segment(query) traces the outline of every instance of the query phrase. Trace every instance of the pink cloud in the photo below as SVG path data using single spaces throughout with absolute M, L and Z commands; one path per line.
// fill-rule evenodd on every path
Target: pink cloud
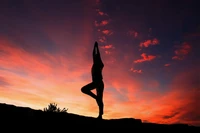
M 189 54 L 190 50 L 191 52 L 191 45 L 189 43 L 185 42 L 183 43 L 179 46 L 178 45 L 178 49 L 174 51 L 175 55 L 175 56 L 172 57 L 172 59 L 177 60 L 183 60 L 186 55 Z
M 102 33 L 106 35 L 112 35 L 114 33 L 110 30 L 106 29 L 101 31 L 103 32 Z
M 155 38 L 151 40 L 147 40 L 143 42 L 141 42 L 139 46 L 142 47 L 149 47 L 151 45 L 158 45 L 159 44 L 159 40 L 156 38 Z
M 133 68 L 132 68 L 129 70 L 135 73 L 142 73 L 142 72 L 141 68 L 140 70 L 137 70 Z
M 115 47 L 111 44 L 107 44 L 109 45 L 100 46 L 104 49 L 110 49 Z
M 102 21 L 98 23 L 98 21 L 94 21 L 94 24 L 96 27 L 108 25 L 109 24 L 109 20 L 102 20 Z
M 104 16 L 108 16 L 107 13 L 104 12 L 99 9 L 95 10 L 97 11 L 98 15 L 102 16 L 106 15 Z
M 147 55 L 146 53 L 142 53 L 141 55 L 142 59 L 135 60 L 134 63 L 141 63 L 147 61 L 151 61 L 155 59 L 157 57 L 153 55 Z
M 99 15 L 104 15 L 104 12 L 100 11 L 99 12 L 98 11 Z
M 106 38 L 105 36 L 101 36 L 100 38 L 99 36 L 99 42 L 104 43 L 105 43 L 107 39 Z
M 108 24 L 110 22 L 107 20 L 103 20 L 102 22 L 101 20 L 100 26 L 104 26 Z
M 110 50 L 114 49 L 114 46 L 112 44 L 108 44 L 108 45 L 101 46 L 102 49 L 105 49 L 104 53 L 105 52 L 107 54 L 111 54 L 113 52 Z
M 111 52 L 107 50 L 105 50 L 106 55 L 107 54 L 111 54 Z

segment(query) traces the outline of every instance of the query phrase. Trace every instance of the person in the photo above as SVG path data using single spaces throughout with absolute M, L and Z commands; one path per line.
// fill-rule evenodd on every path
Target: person
M 81 90 L 82 92 L 90 96 L 95 99 L 99 108 L 99 114 L 97 118 L 100 119 L 102 119 L 102 116 L 104 112 L 103 110 L 104 106 L 103 102 L 103 98 L 104 84 L 103 79 L 102 72 L 104 65 L 101 59 L 100 53 L 99 51 L 98 44 L 99 43 L 95 42 L 93 50 L 93 64 L 91 69 L 92 81 L 92 82 L 82 87 Z M 95 89 L 96 87 L 96 93 L 97 91 L 96 96 L 91 90 Z

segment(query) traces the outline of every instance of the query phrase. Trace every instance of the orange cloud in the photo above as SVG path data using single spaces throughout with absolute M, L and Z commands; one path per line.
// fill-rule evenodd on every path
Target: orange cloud
M 200 80 L 199 76 L 200 74 L 200 70 L 198 67 L 191 70 L 189 70 L 179 73 L 173 80 L 170 87 L 171 88 L 166 97 L 163 97 L 160 102 L 163 102 L 163 106 L 168 103 L 172 104 L 165 107 L 169 107 L 165 109 L 162 110 L 166 113 L 159 120 L 167 123 L 186 123 L 191 124 L 200 125 L 199 117 L 200 115 L 200 111 L 195 109 L 197 108 L 195 107 L 200 106 L 200 99 L 198 98 L 200 95 L 200 90 L 199 92 L 200 86 L 199 84 Z M 166 100 L 166 102 L 162 101 Z
M 72 104 L 82 100 L 78 95 L 82 96 L 81 95 L 80 90 L 81 86 L 87 83 L 90 79 L 86 77 L 84 78 L 81 76 L 85 75 L 85 71 L 90 69 L 89 63 L 86 59 L 83 63 L 80 59 L 76 60 L 76 58 L 70 59 L 71 58 L 66 58 L 62 55 L 61 51 L 59 55 L 50 55 L 47 53 L 43 53 L 43 55 L 35 55 L 28 52 L 23 49 L 19 48 L 15 45 L 8 41 L 1 39 L 0 43 L 0 47 L 6 54 L 0 56 L 0 62 L 1 66 L 0 73 L 1 80 L 0 91 L 0 98 L 2 102 L 32 107 L 37 109 L 45 106 L 51 102 L 55 102 L 60 103 L 60 106 L 66 106 L 66 104 L 70 104 L 67 106 L 73 110 L 77 108 Z M 77 62 L 80 62 L 83 66 L 74 63 L 74 61 Z M 77 100 L 73 100 L 74 97 Z M 79 110 L 75 110 L 76 113 Z
M 191 45 L 189 43 L 185 42 L 183 43 L 179 46 L 177 50 L 174 51 L 175 55 L 175 56 L 172 57 L 172 59 L 177 60 L 183 60 L 186 55 L 191 51 Z
M 91 81 L 90 71 L 92 62 L 92 56 L 87 57 L 86 55 L 90 52 L 92 53 L 92 44 L 86 48 L 91 47 L 91 49 L 84 50 L 86 46 L 78 45 L 76 50 L 71 53 L 68 53 L 61 51 L 52 55 L 46 52 L 39 54 L 30 53 L 7 40 L 0 39 L 0 47 L 1 51 L 0 56 L 0 101 L 3 102 L 22 106 L 26 106 L 37 109 L 41 109 L 47 106 L 50 102 L 54 102 L 58 103 L 58 106 L 68 108 L 68 112 L 83 115 L 96 117 L 98 114 L 98 108 L 94 100 L 87 96 L 81 93 L 80 88 Z M 138 76 L 133 76 L 133 74 L 129 68 L 131 56 L 133 57 L 132 53 L 120 53 L 120 50 L 116 48 L 110 56 L 102 52 L 102 58 L 105 64 L 105 68 L 103 70 L 103 78 L 105 85 L 104 98 L 105 112 L 104 119 L 131 117 L 137 118 L 151 122 L 162 123 L 187 123 L 200 125 L 198 118 L 199 114 L 199 110 L 195 108 L 200 106 L 199 96 L 199 66 L 195 69 L 186 70 L 176 76 L 172 80 L 171 84 L 167 88 L 171 91 L 163 91 L 164 86 L 158 81 L 153 79 L 148 82 L 139 79 Z M 144 53 L 141 55 L 143 60 L 148 61 L 155 59 L 156 57 L 148 56 Z M 101 50 L 107 50 L 112 49 L 114 45 L 112 44 L 103 46 Z M 138 70 L 134 72 L 140 72 Z M 159 88 L 163 88 L 160 91 Z
M 158 81 L 152 80 L 147 87 L 154 88 L 158 88 L 154 90 L 156 91 L 140 90 L 135 89 L 135 91 L 130 93 L 129 90 L 125 93 L 128 99 L 118 103 L 120 106 L 109 104 L 109 106 L 114 106 L 115 108 L 119 107 L 122 109 L 117 110 L 116 113 L 109 110 L 111 115 L 115 118 L 124 117 L 129 117 L 131 116 L 135 118 L 140 118 L 145 121 L 157 123 L 163 123 L 167 124 L 176 123 L 185 123 L 193 125 L 200 125 L 199 115 L 200 117 L 200 111 L 196 109 L 200 102 L 198 97 L 200 96 L 199 85 L 199 80 L 200 80 L 199 76 L 200 72 L 198 68 L 193 71 L 189 71 L 178 74 L 172 81 L 170 86 L 167 87 L 171 88 L 167 92 L 163 93 L 159 92 L 158 89 L 160 85 Z M 123 111 L 126 110 L 126 113 Z
M 157 57 L 153 55 L 147 55 L 146 53 L 142 53 L 141 55 L 142 59 L 135 60 L 134 63 L 141 63 L 147 61 L 151 61 L 155 59 Z
M 158 45 L 159 44 L 159 40 L 156 38 L 155 38 L 151 40 L 147 40 L 143 42 L 141 42 L 139 46 L 142 47 L 149 47 L 151 45 Z
M 51 102 L 56 102 L 60 107 L 64 107 L 69 108 L 68 112 L 76 113 L 82 115 L 96 116 L 98 108 L 94 100 L 87 96 L 81 93 L 80 88 L 87 83 L 91 82 L 90 72 L 92 60 L 88 60 L 81 51 L 73 53 L 73 56 L 67 53 L 60 51 L 56 54 L 52 55 L 46 52 L 37 55 L 32 53 L 30 53 L 23 49 L 17 46 L 10 41 L 1 39 L 0 44 L 0 49 L 3 49 L 5 54 L 0 55 L 0 62 L 1 66 L 0 73 L 1 81 L 0 90 L 0 100 L 3 102 L 22 106 L 26 106 L 37 109 L 41 109 L 47 106 Z M 115 106 L 112 101 L 115 100 L 119 101 L 128 98 L 126 91 L 131 92 L 140 87 L 137 87 L 139 83 L 132 80 L 127 70 L 123 69 L 127 65 L 121 61 L 117 63 L 121 65 L 112 67 L 113 63 L 117 61 L 117 53 L 114 51 L 113 55 L 104 59 L 105 55 L 102 51 L 102 57 L 106 67 L 105 67 L 103 71 L 105 83 L 105 97 L 104 95 L 105 102 L 105 106 L 110 105 L 110 108 L 106 108 L 105 112 L 110 110 L 110 114 L 107 115 L 107 119 L 112 114 L 118 113 L 111 109 Z M 104 48 L 107 49 L 112 49 L 114 45 L 105 45 Z M 126 79 L 121 83 L 121 78 Z M 113 90 L 108 89 L 113 87 Z M 82 47 L 80 44 L 80 50 Z M 108 95 L 107 92 L 111 92 Z

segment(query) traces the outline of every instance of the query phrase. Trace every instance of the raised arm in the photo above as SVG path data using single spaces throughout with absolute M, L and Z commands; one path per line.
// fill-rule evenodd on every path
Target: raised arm
M 100 58 L 100 51 L 99 53 L 98 43 L 97 42 L 95 43 L 96 47 L 96 53 Z
M 93 52 L 93 62 L 95 63 L 99 63 L 103 64 L 102 60 L 101 59 L 100 52 L 99 51 L 98 44 L 99 43 L 95 42 Z
M 93 59 L 95 57 L 97 52 L 95 51 L 97 51 L 96 47 L 98 46 L 97 42 L 95 42 L 93 50 Z

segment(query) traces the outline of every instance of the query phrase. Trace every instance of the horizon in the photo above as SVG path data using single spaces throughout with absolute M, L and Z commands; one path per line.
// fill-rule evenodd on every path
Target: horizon
M 132 0 L 123 1 L 89 0 L 66 0 L 31 1 L 19 0 L 14 2 L 4 1 L 0 2 L 0 82 L 0 99 L 1 103 L 11 104 L 36 109 L 42 109 L 48 106 L 49 103 L 55 103 L 61 108 L 68 108 L 68 112 L 81 115 L 96 117 L 98 113 L 98 108 L 96 101 L 81 92 L 81 87 L 91 82 L 92 52 L 95 41 L 98 42 L 102 60 L 104 64 L 103 75 L 103 80 L 105 85 L 103 98 L 104 104 L 104 119 L 124 118 L 124 117 L 140 119 L 146 122 L 166 124 L 177 123 L 184 123 L 196 126 L 200 126 L 200 97 L 200 54 L 198 50 L 200 41 L 200 19 L 198 16 L 199 9 L 195 0 L 189 2 L 185 0 L 180 2 L 151 0 L 151 2 Z
M 30 107 L 24 106 L 18 106 L 13 104 L 1 103 L 0 102 L 0 106 L 1 104 L 5 104 L 7 106 L 14 106 L 14 108 L 22 109 L 22 110 L 26 108 L 27 110 L 27 108 L 32 110 L 33 111 L 41 111 L 45 113 L 47 112 L 48 108 L 45 109 L 47 109 L 47 110 L 46 110 L 42 109 L 34 109 Z M 101 119 L 104 120 L 113 120 L 128 119 L 126 120 L 130 119 L 129 120 L 131 119 L 135 121 L 139 121 L 138 122 L 140 121 L 142 123 L 157 124 L 165 124 L 163 123 L 155 123 L 147 121 L 141 119 L 137 119 L 129 117 L 130 118 L 121 117 L 123 118 L 119 118 L 111 119 L 113 118 L 107 119 Z M 72 113 L 67 112 L 69 111 L 63 112 L 56 112 L 58 111 L 52 112 L 50 111 L 52 113 L 59 113 L 73 115 L 84 117 L 97 119 L 96 118 L 96 117 L 89 116 L 77 114 L 75 113 L 70 112 Z M 200 126 L 188 124 L 186 123 L 169 123 L 167 124 L 166 122 L 166 125 L 176 125 L 178 124 L 191 126 L 200 127 Z M 56 107 L 61 109 L 63 109 L 58 106 Z M 11 107 L 10 109 L 12 110 Z

